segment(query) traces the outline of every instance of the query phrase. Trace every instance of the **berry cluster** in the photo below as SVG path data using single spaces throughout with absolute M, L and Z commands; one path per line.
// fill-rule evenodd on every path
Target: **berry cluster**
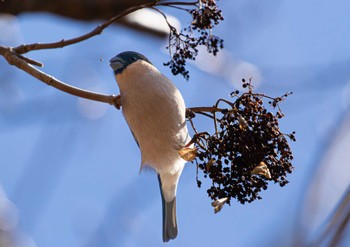
M 215 26 L 213 25 L 218 25 L 220 21 L 224 20 L 222 13 L 222 12 L 217 6 L 215 1 L 213 0 L 210 0 L 206 1 L 201 1 L 201 4 L 198 9 L 191 10 L 189 11 L 191 14 L 193 19 L 192 26 L 194 30 L 198 29 L 200 30 L 211 29 Z
M 218 8 L 215 1 L 211 0 L 202 0 L 196 5 L 196 9 L 186 10 L 192 15 L 192 21 L 189 27 L 185 28 L 179 32 L 172 26 L 168 23 L 170 30 L 168 48 L 171 56 L 171 60 L 163 64 L 169 67 L 174 75 L 181 74 L 188 80 L 189 78 L 189 72 L 186 68 L 186 60 L 195 60 L 198 53 L 198 46 L 205 46 L 208 52 L 216 55 L 219 50 L 223 48 L 223 40 L 220 38 L 212 34 L 212 28 L 224 19 L 221 12 Z
M 295 133 L 288 134 L 284 134 L 280 131 L 278 120 L 284 116 L 280 108 L 279 103 L 284 100 L 291 93 L 288 93 L 280 97 L 274 98 L 261 94 L 253 93 L 253 88 L 250 81 L 246 82 L 243 78 L 243 86 L 248 90 L 240 95 L 238 91 L 233 92 L 232 97 L 236 98 L 233 102 L 221 99 L 217 103 L 214 108 L 217 112 L 207 116 L 211 117 L 214 121 L 215 133 L 212 135 L 206 132 L 195 134 L 192 140 L 195 144 L 197 151 L 196 157 L 192 162 L 197 163 L 197 183 L 200 188 L 202 183 L 198 177 L 198 170 L 200 170 L 205 178 L 209 177 L 212 181 L 211 186 L 207 191 L 209 197 L 214 201 L 226 199 L 223 201 L 229 205 L 232 198 L 237 199 L 240 203 L 251 202 L 257 199 L 261 199 L 259 192 L 267 189 L 269 181 L 273 181 L 281 186 L 287 185 L 288 181 L 285 176 L 293 171 L 292 162 L 293 156 L 286 136 L 295 142 Z M 195 115 L 192 111 L 187 116 L 191 124 Z M 219 108 L 219 104 L 227 104 L 228 108 Z M 269 99 L 268 104 L 264 103 L 263 99 Z M 271 106 L 271 112 L 264 106 Z

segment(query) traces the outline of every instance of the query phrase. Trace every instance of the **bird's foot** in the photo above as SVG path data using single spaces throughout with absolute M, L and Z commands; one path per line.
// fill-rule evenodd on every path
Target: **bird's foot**
M 114 101 L 114 105 L 119 111 L 121 107 L 121 97 L 122 96 L 118 95 L 116 96 L 115 97 Z

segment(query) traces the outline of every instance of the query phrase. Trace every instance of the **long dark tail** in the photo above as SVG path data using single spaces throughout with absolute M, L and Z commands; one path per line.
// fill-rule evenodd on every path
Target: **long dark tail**
M 158 174 L 158 179 L 161 193 L 163 214 L 163 242 L 167 242 L 171 239 L 175 239 L 177 236 L 178 232 L 176 216 L 176 197 L 171 201 L 169 202 L 165 201 L 162 190 L 162 183 L 159 175 Z

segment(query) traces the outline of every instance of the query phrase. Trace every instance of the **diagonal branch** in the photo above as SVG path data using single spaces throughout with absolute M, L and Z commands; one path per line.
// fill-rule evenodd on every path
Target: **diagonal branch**
M 180 1 L 161 1 L 156 5 L 161 6 L 165 6 L 178 5 L 187 6 L 185 5 L 191 6 L 195 5 L 199 3 L 199 0 L 195 1 L 188 2 Z
M 60 48 L 81 42 L 102 33 L 104 29 L 111 25 L 115 21 L 133 12 L 143 8 L 151 8 L 154 6 L 163 6 L 186 5 L 194 5 L 198 4 L 198 1 L 193 2 L 169 1 L 164 1 L 156 0 L 140 5 L 131 7 L 98 26 L 91 31 L 85 34 L 75 38 L 49 43 L 36 43 L 17 46 L 19 47 L 10 47 L 0 46 L 0 53 L 7 61 L 11 65 L 15 66 L 48 85 L 67 93 L 83 98 L 106 103 L 113 105 L 118 109 L 121 107 L 120 96 L 102 94 L 89 91 L 69 85 L 38 69 L 37 69 L 31 65 L 42 67 L 41 63 L 21 55 L 35 50 L 50 49 Z M 163 14 L 163 15 L 167 22 L 166 16 Z M 194 108 L 193 112 L 197 112 Z
M 78 43 L 88 39 L 94 36 L 101 34 L 105 28 L 109 26 L 117 20 L 127 15 L 140 9 L 156 6 L 160 6 L 189 5 L 196 5 L 199 1 L 191 2 L 185 2 L 177 1 L 173 2 L 159 1 L 155 1 L 145 4 L 131 7 L 100 25 L 95 28 L 90 32 L 78 37 L 66 40 L 63 39 L 59 41 L 51 43 L 35 43 L 31 44 L 23 45 L 13 48 L 18 54 L 23 54 L 33 50 L 50 49 L 61 48 L 70 45 Z M 165 14 L 164 17 L 166 19 Z
M 66 40 L 62 39 L 61 41 L 50 43 L 36 43 L 25 45 L 21 45 L 12 49 L 19 54 L 23 54 L 33 50 L 50 49 L 61 48 L 70 45 L 78 43 L 88 39 L 94 36 L 98 35 L 102 33 L 104 29 L 111 25 L 114 22 L 122 17 L 123 17 L 131 13 L 140 9 L 153 6 L 155 3 L 154 2 L 150 3 L 138 6 L 132 7 L 117 15 L 100 25 L 95 28 L 91 31 L 90 32 L 78 37 Z
M 118 108 L 120 104 L 118 96 L 101 94 L 81 89 L 67 84 L 57 79 L 52 76 L 45 73 L 40 70 L 35 68 L 19 57 L 17 53 L 12 49 L 8 47 L 4 47 L 0 46 L 0 54 L 6 59 L 9 64 L 13 65 L 29 74 L 48 85 L 56 88 L 64 92 L 80 97 L 96 101 L 107 103 L 115 106 Z

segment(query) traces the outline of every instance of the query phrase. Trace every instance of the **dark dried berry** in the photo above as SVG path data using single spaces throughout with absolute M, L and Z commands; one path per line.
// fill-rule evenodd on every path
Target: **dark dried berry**
M 216 36 L 212 35 L 212 30 L 223 18 L 221 10 L 217 6 L 216 2 L 208 0 L 209 1 L 202 1 L 200 5 L 196 5 L 196 8 L 188 11 L 192 16 L 192 21 L 190 26 L 179 32 L 172 26 L 168 23 L 170 29 L 168 49 L 171 56 L 171 60 L 163 65 L 168 66 L 174 75 L 181 74 L 187 81 L 189 78 L 189 72 L 186 68 L 186 60 L 195 60 L 198 53 L 198 46 L 205 46 L 208 52 L 213 54 L 214 56 L 217 55 L 218 51 L 223 48 L 223 40 Z M 197 32 L 193 32 L 193 30 L 197 30 Z
M 195 140 L 195 144 L 198 149 L 198 155 L 196 159 L 199 175 L 202 174 L 204 178 L 210 177 L 211 181 L 211 186 L 207 191 L 209 197 L 214 200 L 226 197 L 227 199 L 226 203 L 230 204 L 231 199 L 235 199 L 243 204 L 252 202 L 257 199 L 261 199 L 260 192 L 267 189 L 269 181 L 273 181 L 281 186 L 285 186 L 288 182 L 286 176 L 294 170 L 291 162 L 293 158 L 292 152 L 286 138 L 287 135 L 291 140 L 295 141 L 295 131 L 288 135 L 283 134 L 279 129 L 278 124 L 278 120 L 284 116 L 278 104 L 283 101 L 283 97 L 274 98 L 253 92 L 251 82 L 242 79 L 242 87 L 247 88 L 245 92 L 236 98 L 234 102 L 225 101 L 228 107 L 223 110 L 217 112 L 211 117 L 214 119 L 215 131 L 213 135 L 207 134 L 201 136 Z M 268 110 L 263 102 L 264 99 L 272 99 L 270 103 L 271 108 L 278 106 L 277 110 Z

